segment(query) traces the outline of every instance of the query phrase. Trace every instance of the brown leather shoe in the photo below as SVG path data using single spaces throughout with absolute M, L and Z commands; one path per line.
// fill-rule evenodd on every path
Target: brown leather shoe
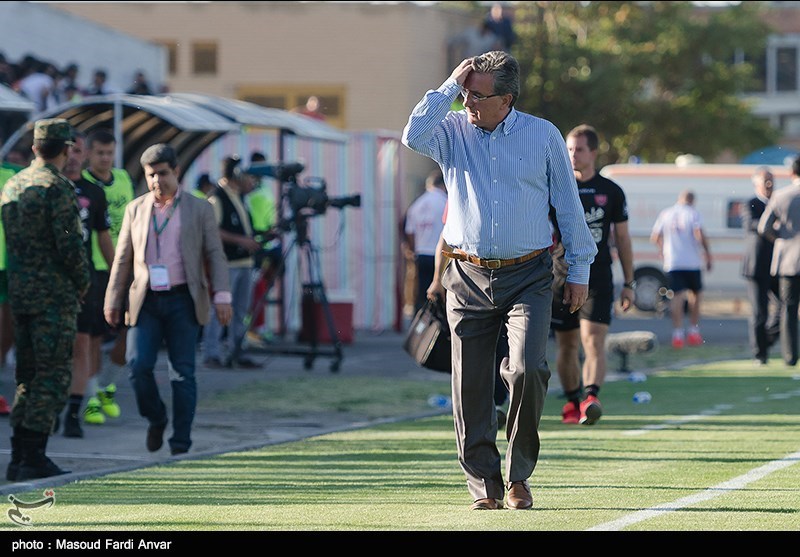
M 523 480 L 524 481 L 511 482 L 508 487 L 507 499 L 506 502 L 509 508 L 520 510 L 530 509 L 532 506 L 532 497 L 527 480 Z
M 470 507 L 470 510 L 497 510 L 503 508 L 503 501 L 499 499 L 489 498 L 484 498 L 476 500 Z

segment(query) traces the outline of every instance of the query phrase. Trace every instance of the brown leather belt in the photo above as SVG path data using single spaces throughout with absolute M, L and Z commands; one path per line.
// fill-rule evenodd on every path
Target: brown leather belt
M 450 251 L 442 250 L 442 256 L 462 261 L 466 261 L 476 265 L 491 269 L 497 269 L 522 263 L 531 260 L 548 249 L 546 248 L 541 248 L 519 257 L 511 259 L 482 259 L 476 256 L 471 255 L 459 250 L 455 251 Z

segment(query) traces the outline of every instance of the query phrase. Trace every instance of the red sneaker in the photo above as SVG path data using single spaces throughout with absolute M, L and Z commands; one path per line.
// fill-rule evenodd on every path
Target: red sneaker
M 703 344 L 703 338 L 699 332 L 690 332 L 687 336 L 687 341 L 690 346 L 699 346 Z
M 673 337 L 672 340 L 672 347 L 675 349 L 682 349 L 684 346 L 684 339 L 679 337 Z
M 1 396 L 0 397 L 0 416 L 6 416 L 10 414 L 11 410 L 5 397 Z
M 589 395 L 580 405 L 580 415 L 579 424 L 592 425 L 598 421 L 602 415 L 602 407 L 597 397 L 593 395 Z
M 562 423 L 567 424 L 576 424 L 580 423 L 581 411 L 578 405 L 571 401 L 569 401 L 562 407 Z

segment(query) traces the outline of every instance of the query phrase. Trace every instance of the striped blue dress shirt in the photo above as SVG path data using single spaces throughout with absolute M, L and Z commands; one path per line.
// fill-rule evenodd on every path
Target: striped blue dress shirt
M 403 132 L 402 141 L 409 149 L 435 160 L 442 169 L 448 192 L 448 209 L 443 235 L 448 245 L 486 259 L 512 259 L 552 244 L 552 232 L 548 217 L 550 203 L 555 209 L 569 268 L 567 281 L 579 284 L 588 284 L 590 267 L 598 250 L 586 223 L 566 145 L 558 129 L 549 121 L 512 109 L 503 122 L 491 133 L 469 123 L 465 111 L 450 111 L 450 106 L 461 90 L 454 78 L 448 78 L 437 90 L 429 90 L 414 109 Z

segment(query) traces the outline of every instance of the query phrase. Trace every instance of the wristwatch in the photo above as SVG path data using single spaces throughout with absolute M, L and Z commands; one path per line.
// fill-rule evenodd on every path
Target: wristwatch
M 636 280 L 632 280 L 632 281 L 624 283 L 623 286 L 623 288 L 628 288 L 634 290 L 635 290 L 637 285 L 637 281 Z

